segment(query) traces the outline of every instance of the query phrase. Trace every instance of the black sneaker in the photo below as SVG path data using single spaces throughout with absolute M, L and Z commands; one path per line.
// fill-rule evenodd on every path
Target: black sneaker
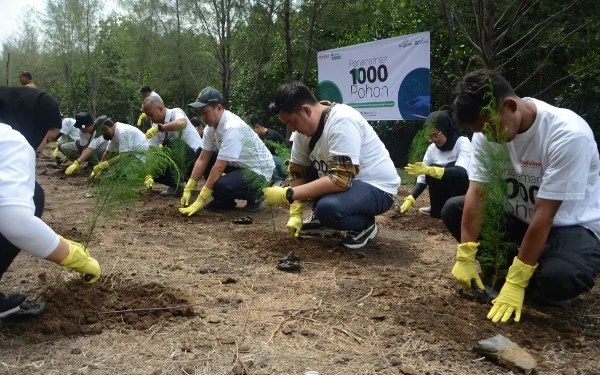
M 265 199 L 266 198 L 262 195 L 251 201 L 247 201 L 247 202 L 246 206 L 242 208 L 243 211 L 250 212 L 256 212 L 260 210 L 261 206 Z
M 85 171 L 89 170 L 90 167 L 89 162 L 86 161 L 81 167 L 81 170 L 84 171 Z
M 21 294 L 8 294 L 0 292 L 0 318 L 4 318 L 12 314 L 16 313 L 20 310 L 20 306 L 26 301 L 26 296 Z
M 182 190 L 176 187 L 171 187 L 165 190 L 160 193 L 160 196 L 165 197 L 181 197 L 182 193 Z
M 340 242 L 340 244 L 347 248 L 356 249 L 361 248 L 365 246 L 369 240 L 374 239 L 378 233 L 378 228 L 376 222 L 373 225 L 364 230 L 360 232 L 351 231 L 347 231 L 346 235 Z
M 306 236 L 333 236 L 337 235 L 340 231 L 326 227 L 321 224 L 319 220 L 315 219 L 313 214 L 308 218 L 303 221 L 303 225 L 300 234 Z
M 203 206 L 203 209 L 208 211 L 223 210 L 229 210 L 234 209 L 237 205 L 237 203 L 233 200 L 229 201 L 225 201 L 214 198 L 214 199 L 207 203 Z

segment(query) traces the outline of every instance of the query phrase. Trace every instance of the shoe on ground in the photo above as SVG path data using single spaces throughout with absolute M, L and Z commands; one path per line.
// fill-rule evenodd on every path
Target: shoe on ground
M 570 299 L 564 300 L 553 299 L 544 297 L 537 295 L 535 295 L 531 297 L 532 301 L 540 305 L 548 307 L 565 307 L 570 305 L 571 304 L 571 300 Z
M 182 190 L 177 187 L 171 187 L 165 190 L 160 193 L 160 196 L 165 197 L 181 197 L 182 193 Z
M 337 230 L 323 226 L 319 220 L 315 219 L 314 214 L 308 218 L 303 221 L 303 225 L 300 234 L 306 236 L 336 236 L 339 232 Z
M 209 211 L 224 210 L 228 210 L 235 209 L 237 205 L 237 203 L 233 199 L 230 201 L 224 201 L 214 198 L 214 199 L 207 203 L 203 206 L 203 209 Z
M 0 292 L 0 318 L 4 318 L 8 316 L 16 313 L 20 310 L 20 306 L 26 301 L 26 296 L 21 294 L 8 294 Z
M 86 161 L 81 167 L 82 172 L 83 171 L 87 171 L 90 167 L 89 162 Z
M 423 215 L 430 216 L 431 214 L 431 207 L 422 207 L 424 208 L 419 208 L 419 213 Z
M 345 235 L 340 242 L 340 244 L 347 248 L 354 249 L 358 249 L 363 247 L 367 244 L 369 240 L 374 239 L 378 233 L 378 227 L 376 223 L 375 223 L 369 227 L 361 232 L 349 231 Z
M 243 211 L 248 212 L 256 212 L 260 210 L 261 206 L 265 199 L 266 198 L 262 195 L 261 195 L 252 201 L 247 201 L 247 202 L 246 206 L 242 208 Z

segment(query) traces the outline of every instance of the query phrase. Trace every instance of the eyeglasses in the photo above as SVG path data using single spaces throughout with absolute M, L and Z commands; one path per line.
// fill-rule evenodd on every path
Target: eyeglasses
M 442 132 L 441 130 L 438 134 L 432 135 L 431 135 L 427 138 L 431 141 L 437 140 L 442 133 Z

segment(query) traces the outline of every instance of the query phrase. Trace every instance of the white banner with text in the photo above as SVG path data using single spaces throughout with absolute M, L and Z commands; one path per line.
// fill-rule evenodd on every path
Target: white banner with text
M 318 63 L 319 99 L 346 104 L 355 108 L 368 120 L 421 120 L 426 118 L 430 112 L 430 32 L 423 32 L 320 52 L 317 55 Z

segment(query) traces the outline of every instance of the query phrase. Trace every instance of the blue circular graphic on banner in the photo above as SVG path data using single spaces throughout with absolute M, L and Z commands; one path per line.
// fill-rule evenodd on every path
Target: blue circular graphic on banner
M 430 70 L 427 68 L 417 68 L 408 73 L 401 83 L 398 93 L 398 108 L 403 119 L 408 120 L 423 120 L 430 114 Z

